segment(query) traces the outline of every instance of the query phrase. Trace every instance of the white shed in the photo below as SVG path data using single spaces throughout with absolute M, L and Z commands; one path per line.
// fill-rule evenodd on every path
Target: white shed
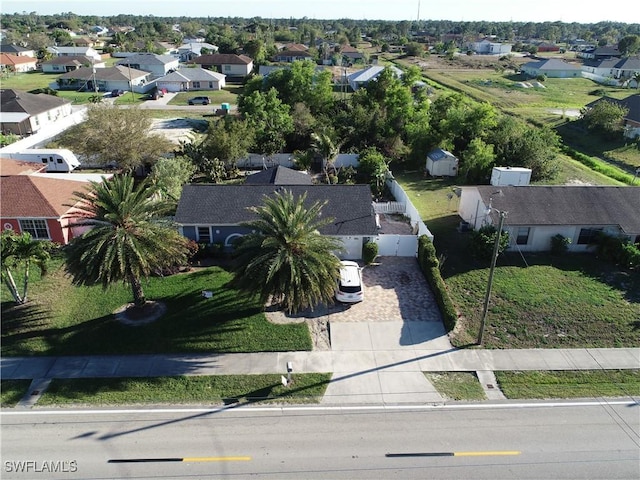
M 451 153 L 443 149 L 437 148 L 428 153 L 426 163 L 426 170 L 430 176 L 448 176 L 455 177 L 458 172 L 458 166 L 459 160 Z
M 528 168 L 518 167 L 493 167 L 490 184 L 496 186 L 521 186 L 530 184 L 532 170 Z

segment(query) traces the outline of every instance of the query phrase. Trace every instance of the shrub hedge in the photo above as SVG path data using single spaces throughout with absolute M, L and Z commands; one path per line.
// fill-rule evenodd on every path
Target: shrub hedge
M 618 168 L 608 164 L 600 159 L 586 155 L 571 148 L 565 145 L 561 147 L 562 152 L 593 170 L 613 179 L 629 185 L 633 185 L 634 177 L 630 174 L 626 173 Z
M 439 269 L 439 263 L 433 243 L 426 235 L 422 235 L 419 239 L 418 250 L 418 262 L 423 273 L 434 294 L 437 303 L 443 317 L 443 321 L 447 331 L 452 331 L 455 327 L 457 320 L 457 313 Z

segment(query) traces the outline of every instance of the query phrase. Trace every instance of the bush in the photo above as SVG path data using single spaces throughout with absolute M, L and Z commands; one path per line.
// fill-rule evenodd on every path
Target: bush
M 613 236 L 600 232 L 595 239 L 596 250 L 598 255 L 605 260 L 619 265 L 625 268 L 636 268 L 640 267 L 640 250 L 637 246 L 630 243 L 627 238 Z
M 571 239 L 560 234 L 555 234 L 551 239 L 551 243 L 550 250 L 553 255 L 560 255 L 564 253 L 568 250 L 568 246 L 571 242 Z
M 422 235 L 419 239 L 418 250 L 418 261 L 421 269 L 433 293 L 443 318 L 443 322 L 447 331 L 451 331 L 455 328 L 457 320 L 457 313 L 439 269 L 439 262 L 436 255 L 436 251 L 432 242 L 426 235 Z
M 363 247 L 363 259 L 366 265 L 373 263 L 378 254 L 378 244 L 375 242 L 366 242 Z
M 471 243 L 470 250 L 473 256 L 479 259 L 491 259 L 495 245 L 497 230 L 493 225 L 486 225 L 477 230 L 473 230 L 470 240 Z M 503 230 L 500 239 L 498 254 L 502 253 L 509 246 L 509 233 Z

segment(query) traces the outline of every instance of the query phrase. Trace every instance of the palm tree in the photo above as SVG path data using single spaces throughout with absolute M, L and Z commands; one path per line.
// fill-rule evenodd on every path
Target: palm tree
M 86 192 L 74 192 L 76 202 L 73 226 L 87 226 L 92 227 L 82 235 L 74 239 L 65 247 L 66 259 L 66 271 L 71 275 L 73 283 L 79 285 L 90 285 L 101 284 L 105 288 L 111 284 L 122 281 L 131 285 L 135 307 L 143 307 L 146 302 L 140 278 L 150 275 L 153 271 L 185 261 L 187 256 L 186 241 L 163 216 L 172 208 L 171 203 L 161 199 L 156 189 L 143 182 L 136 187 L 132 176 L 122 175 L 100 183 L 93 182 Z
M 34 240 L 28 232 L 17 234 L 10 230 L 4 230 L 0 238 L 0 256 L 2 264 L 2 278 L 12 295 L 16 303 L 23 304 L 27 302 L 28 286 L 30 272 L 30 268 L 32 264 L 39 268 L 41 275 L 47 274 L 47 263 L 50 258 L 49 252 L 53 249 L 54 243 L 47 241 Z M 22 294 L 20 294 L 13 275 L 12 270 L 21 265 L 24 265 L 23 278 L 23 285 Z
M 322 158 L 324 171 L 328 185 L 331 183 L 329 174 L 329 170 L 333 170 L 335 160 L 339 153 L 340 145 L 335 143 L 331 137 L 326 133 L 311 133 L 311 149 Z
M 291 191 L 286 190 L 266 198 L 263 206 L 250 208 L 258 216 L 257 220 L 243 224 L 257 232 L 244 237 L 238 246 L 234 268 L 236 274 L 234 282 L 239 289 L 252 293 L 257 292 L 262 302 L 266 303 L 270 298 L 291 313 L 332 301 L 340 268 L 340 261 L 333 253 L 342 249 L 342 243 L 337 239 L 321 235 L 317 230 L 333 219 L 318 219 L 324 203 L 316 202 L 308 209 L 304 206 L 306 193 L 295 199 Z

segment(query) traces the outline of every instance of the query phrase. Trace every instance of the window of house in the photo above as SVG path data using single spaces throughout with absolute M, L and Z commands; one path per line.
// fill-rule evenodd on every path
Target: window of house
M 198 235 L 198 242 L 203 243 L 211 243 L 211 237 L 210 228 L 208 227 L 198 227 L 197 231 Z
M 524 245 L 528 244 L 530 229 L 529 227 L 518 227 L 517 231 L 516 240 L 516 244 L 519 245 Z
M 28 232 L 33 239 L 44 240 L 49 240 L 50 237 L 47 226 L 46 221 L 42 219 L 26 219 L 22 220 L 19 220 L 20 226 L 22 232 Z
M 231 66 L 229 65 L 225 65 L 224 68 L 225 71 L 229 71 L 231 70 Z
M 214 86 L 213 82 L 209 82 L 209 88 L 212 89 L 214 88 Z
M 200 87 L 200 82 L 198 81 L 194 81 L 193 83 L 193 87 L 197 89 L 201 88 Z
M 584 245 L 588 245 L 594 243 L 595 238 L 598 232 L 602 232 L 602 228 L 582 228 L 578 237 L 577 244 Z

